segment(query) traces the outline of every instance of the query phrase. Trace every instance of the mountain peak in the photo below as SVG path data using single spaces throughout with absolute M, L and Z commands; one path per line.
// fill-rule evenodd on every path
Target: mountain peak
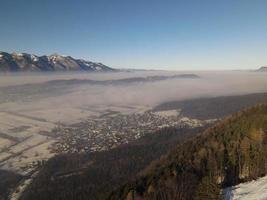
M 256 71 L 262 71 L 267 72 L 267 66 L 263 66 L 261 67 Z

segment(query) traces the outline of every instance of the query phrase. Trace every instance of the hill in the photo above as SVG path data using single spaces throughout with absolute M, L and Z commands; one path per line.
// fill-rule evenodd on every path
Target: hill
M 0 52 L 0 72 L 6 72 L 29 71 L 76 71 L 80 70 L 87 71 L 113 71 L 115 70 L 101 63 L 97 63 L 89 61 L 86 61 L 82 59 L 75 59 L 69 56 L 64 56 L 55 54 L 48 56 L 37 56 L 32 54 L 22 53 L 18 53 L 20 54 L 14 53 L 10 54 L 5 52 Z
M 136 77 L 132 77 L 119 79 L 111 80 L 97 80 L 83 79 L 79 79 L 59 80 L 54 80 L 46 82 L 45 84 L 62 85 L 67 85 L 65 84 L 71 85 L 82 84 L 101 85 L 117 85 L 141 83 L 154 82 L 167 80 L 178 79 L 194 79 L 201 78 L 197 75 L 193 74 L 175 74 L 177 75 L 163 76 L 156 76 Z
M 181 109 L 181 114 L 187 117 L 199 119 L 204 120 L 224 117 L 232 113 L 237 112 L 241 110 L 267 100 L 267 93 L 257 93 L 253 94 L 242 95 L 228 96 L 224 96 L 205 98 L 198 98 L 186 100 L 178 101 L 172 101 L 160 104 L 154 108 L 155 111 L 174 110 Z
M 199 200 L 210 199 L 220 199 L 220 189 L 224 187 L 234 185 L 249 180 L 266 175 L 267 171 L 266 165 L 267 161 L 267 103 L 263 103 L 237 113 L 232 116 L 225 119 L 189 141 L 177 146 L 177 148 L 171 152 L 166 157 L 151 165 L 139 176 L 135 180 L 123 185 L 121 188 L 113 192 L 107 199 L 112 200 L 125 199 L 129 200 L 152 199 L 195 199 Z

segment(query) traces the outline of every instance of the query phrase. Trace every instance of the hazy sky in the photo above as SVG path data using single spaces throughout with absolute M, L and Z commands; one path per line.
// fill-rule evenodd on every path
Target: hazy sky
M 267 0 L 177 0 L 51 0 L 0 0 L 0 51 L 14 52 L 27 52 L 39 55 L 57 53 L 90 60 L 102 62 L 112 67 L 183 70 L 220 69 L 246 69 L 257 68 L 263 65 L 267 65 Z

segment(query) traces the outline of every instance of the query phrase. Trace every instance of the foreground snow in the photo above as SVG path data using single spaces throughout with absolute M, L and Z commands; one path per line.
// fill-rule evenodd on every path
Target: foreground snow
M 226 188 L 224 191 L 225 197 L 224 199 L 227 200 L 266 200 L 267 198 L 267 176 L 266 176 L 253 181 L 252 181 L 245 183 L 240 184 L 233 187 Z

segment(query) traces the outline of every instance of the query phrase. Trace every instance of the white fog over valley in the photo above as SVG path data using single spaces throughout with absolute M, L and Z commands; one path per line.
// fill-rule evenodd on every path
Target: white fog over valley
M 17 128 L 26 127 L 17 133 L 17 137 L 24 137 L 28 135 L 36 134 L 40 131 L 46 131 L 55 127 L 58 122 L 69 124 L 83 120 L 91 116 L 97 116 L 108 110 L 117 111 L 125 113 L 143 112 L 150 109 L 159 104 L 167 101 L 188 99 L 192 98 L 242 94 L 252 93 L 267 92 L 267 82 L 266 73 L 229 71 L 215 72 L 189 72 L 145 71 L 137 72 L 99 73 L 74 73 L 38 74 L 12 74 L 2 75 L 0 81 L 1 86 L 0 91 L 0 132 L 8 133 Z M 189 74 L 197 74 L 200 78 L 192 79 L 177 79 L 149 82 L 138 82 L 113 85 L 91 85 L 90 83 L 74 84 L 68 83 L 60 84 L 56 82 L 48 82 L 55 80 L 70 80 L 74 79 L 83 80 L 115 80 L 136 77 L 143 77 L 161 75 L 167 76 L 177 74 Z M 5 148 L 9 146 L 10 140 L 1 141 L 1 148 Z M 7 156 L 7 152 L 2 152 L 0 156 L 1 160 Z M 34 139 L 42 141 L 40 137 Z M 16 137 L 13 132 L 12 137 Z
M 35 117 L 42 118 L 52 122 L 60 121 L 64 122 L 76 120 L 99 112 L 108 109 L 122 111 L 133 111 L 148 109 L 166 101 L 181 100 L 199 97 L 210 97 L 226 95 L 234 95 L 265 92 L 267 91 L 267 81 L 265 73 L 234 71 L 210 72 L 185 72 L 143 71 L 142 72 L 114 73 L 102 73 L 88 74 L 76 73 L 38 74 L 2 75 L 0 81 L 0 91 L 1 95 L 0 100 L 0 111 L 21 112 L 30 116 Z M 100 85 L 93 85 L 89 83 L 67 83 L 49 82 L 56 80 L 115 80 L 136 77 L 142 77 L 162 75 L 167 76 L 179 74 L 190 74 L 197 74 L 200 78 L 192 79 L 177 79 L 149 82 L 140 82 L 120 84 Z
M 160 117 L 156 118 L 148 112 L 159 104 L 171 101 L 191 99 L 202 97 L 210 97 L 259 93 L 267 92 L 267 81 L 265 73 L 250 71 L 200 71 L 196 72 L 160 71 L 135 71 L 131 72 L 93 73 L 66 72 L 62 73 L 31 73 L 3 74 L 0 78 L 0 154 L 0 169 L 7 169 L 24 175 L 33 174 L 37 162 L 48 159 L 57 153 L 64 152 L 100 151 L 113 148 L 117 145 L 127 143 L 142 136 L 142 132 L 150 128 L 142 130 L 143 124 L 155 123 L 152 129 L 163 127 L 167 124 L 172 125 L 187 123 L 194 127 L 202 126 L 206 122 L 193 119 L 179 118 L 170 118 L 180 111 L 174 110 L 158 113 Z M 128 128 L 129 131 L 133 120 L 137 119 L 139 128 L 127 135 L 120 129 L 112 128 L 113 124 L 126 118 Z M 198 77 L 178 78 L 168 78 L 164 80 L 143 81 L 135 80 L 131 83 L 126 80 L 134 78 L 157 77 L 161 76 L 168 77 L 181 74 L 193 74 Z M 70 130 L 78 130 L 86 135 L 89 130 L 94 134 L 87 136 L 77 136 Z M 160 123 L 158 122 L 168 118 L 169 122 Z M 81 148 L 76 147 L 80 140 Z M 87 140 L 93 142 L 84 145 Z M 105 82 L 113 79 L 114 82 Z M 123 137 L 115 135 L 120 133 Z M 119 113 L 119 119 L 115 117 Z M 133 123 L 133 127 L 138 126 Z M 82 122 L 91 122 L 86 124 Z M 149 121 L 152 116 L 153 120 Z M 100 134 L 108 134 L 103 136 Z M 115 81 L 124 80 L 121 82 Z

